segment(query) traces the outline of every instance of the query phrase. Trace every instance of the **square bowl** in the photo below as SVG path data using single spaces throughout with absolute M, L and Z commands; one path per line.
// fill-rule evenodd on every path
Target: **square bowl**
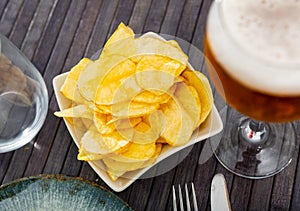
M 112 189 L 117 192 L 121 192 L 129 186 L 136 180 L 140 178 L 153 177 L 166 172 L 171 169 L 175 167 L 182 159 L 184 157 L 190 152 L 192 146 L 196 143 L 206 139 L 217 134 L 223 130 L 223 124 L 217 109 L 214 104 L 212 110 L 207 118 L 204 123 L 201 124 L 200 127 L 195 130 L 191 137 L 190 141 L 185 145 L 176 147 L 166 146 L 163 147 L 162 150 L 155 163 L 147 167 L 140 169 L 132 171 L 126 173 L 115 181 L 112 181 L 107 174 L 105 170 L 105 165 L 101 160 L 95 161 L 87 161 L 92 168 L 105 183 Z M 69 73 L 67 72 L 56 76 L 53 80 L 53 85 L 55 94 L 60 110 L 62 110 L 71 107 L 72 102 L 66 98 L 61 94 L 60 90 L 66 78 Z M 81 135 L 76 133 L 74 126 L 64 119 L 66 125 L 77 147 L 79 147 L 80 143 Z M 153 33 L 149 33 L 148 36 L 156 37 L 162 39 L 159 35 Z M 184 153 L 174 158 L 176 155 L 180 154 L 179 151 Z M 190 64 L 188 65 L 192 68 Z

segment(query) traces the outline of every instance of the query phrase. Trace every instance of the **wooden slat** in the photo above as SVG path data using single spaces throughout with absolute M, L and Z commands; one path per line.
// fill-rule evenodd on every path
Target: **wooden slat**
M 168 0 L 163 1 L 159 0 L 152 0 L 152 3 L 147 17 L 146 21 L 144 25 L 143 31 L 144 33 L 149 31 L 158 32 L 160 31 L 161 24 L 164 18 L 165 14 L 165 10 L 167 7 Z
M 170 0 L 170 1 L 166 10 L 166 12 L 163 23 L 160 30 L 160 33 L 165 34 L 172 35 L 176 35 L 178 24 L 182 15 L 183 10 L 185 2 L 186 1 L 180 0 Z
M 208 194 L 204 194 L 202 193 L 207 193 L 210 189 L 211 182 L 214 175 L 214 170 L 216 165 L 216 161 L 215 157 L 212 156 L 208 161 L 202 164 L 197 167 L 194 180 L 195 188 L 197 195 L 198 202 L 199 210 L 206 210 L 208 206 L 209 208 L 210 199 L 210 195 Z
M 99 15 L 95 24 L 91 39 L 88 45 L 87 51 L 85 55 L 88 57 L 90 57 L 100 49 L 103 47 L 105 42 L 107 38 L 107 35 L 109 31 L 112 20 L 116 11 L 117 6 L 118 4 L 118 0 L 112 0 L 110 1 L 103 1 L 103 3 L 99 12 Z
M 230 197 L 232 205 L 232 210 L 247 210 L 248 204 L 250 199 L 249 199 L 251 194 L 252 180 L 243 178 L 241 177 L 235 176 L 233 181 L 231 190 Z
M 82 162 L 78 160 L 77 159 L 78 149 L 74 142 L 71 142 L 71 147 L 70 145 L 69 150 L 67 154 L 65 162 L 64 161 L 63 167 L 61 173 L 62 174 L 68 175 L 71 176 L 75 176 L 79 175 L 81 168 Z
M 151 5 L 151 1 L 140 0 L 136 0 L 134 8 L 132 14 L 130 18 L 129 25 L 133 30 L 136 34 L 141 34 L 143 30 L 143 27 L 149 11 Z
M 25 38 L 21 48 L 22 51 L 31 61 L 33 57 L 35 52 L 38 47 L 41 37 L 43 37 L 43 34 L 47 25 L 47 20 L 48 22 L 49 17 L 51 17 L 51 13 L 53 9 L 56 5 L 57 1 L 53 0 L 42 0 L 40 1 L 28 30 Z
M 172 208 L 166 204 L 168 203 L 168 202 L 171 195 L 172 186 L 175 173 L 175 168 L 170 171 L 162 175 L 158 176 L 154 178 L 152 188 L 148 200 L 147 205 L 147 209 L 145 210 L 164 210 Z
M 293 197 L 291 201 L 290 208 L 292 210 L 300 210 L 300 155 L 298 152 L 298 158 L 297 158 L 292 162 L 297 162 L 297 166 L 295 176 L 294 182 L 294 186 L 292 192 L 292 197 Z M 297 120 L 296 131 L 298 131 L 300 131 L 300 122 L 298 121 Z M 300 140 L 300 137 L 299 132 L 297 134 L 297 139 Z M 299 149 L 299 146 L 298 147 Z
M 283 209 L 289 210 L 292 199 L 292 193 L 295 179 L 294 179 L 296 174 L 298 157 L 299 153 L 299 147 L 295 147 L 295 151 L 296 150 L 291 163 L 281 172 L 279 174 L 275 175 L 272 193 L 271 203 L 270 206 L 270 210 L 274 210 Z M 298 128 L 299 130 L 299 127 L 295 127 Z
M 3 184 L 4 183 L 3 180 L 6 175 L 7 170 L 9 167 L 10 161 L 13 155 L 13 152 L 9 152 L 7 153 L 1 153 L 0 156 L 1 163 L 0 164 L 0 184 Z
M 48 23 L 46 27 L 46 29 L 40 42 L 40 44 L 36 50 L 35 55 L 33 58 L 33 63 L 41 73 L 42 75 L 44 72 L 47 64 L 58 35 L 68 9 L 71 1 L 69 0 L 66 0 L 62 1 L 58 1 L 52 13 Z
M 2 16 L 2 15 L 6 6 L 8 2 L 8 0 L 4 0 L 0 1 L 0 21 Z
M 249 205 L 248 210 L 269 210 L 270 201 L 272 188 L 273 183 L 274 179 L 273 177 L 269 178 L 260 180 L 254 181 L 253 187 L 250 198 L 251 197 Z
M 62 72 L 67 72 L 85 56 L 86 49 L 94 27 L 98 15 L 103 1 L 95 0 L 91 0 L 93 1 L 88 1 L 77 29 L 71 46 L 67 57 L 65 62 L 64 67 Z
M 42 173 L 43 168 L 45 164 L 50 148 L 59 124 L 59 122 L 58 118 L 53 115 L 53 112 L 58 110 L 57 102 L 52 98 L 51 97 L 49 104 L 48 114 L 47 114 L 45 122 L 48 124 L 44 124 L 44 125 L 41 130 L 36 137 L 30 158 L 26 161 L 24 160 L 27 164 L 26 168 L 24 172 L 23 176 L 29 176 L 36 175 Z
M 72 141 L 69 133 L 63 121 L 61 121 L 55 137 L 53 143 L 42 172 L 44 174 L 58 174 L 60 173 L 65 162 L 68 150 Z
M 16 23 L 13 29 L 12 33 L 10 37 L 11 41 L 19 48 L 20 48 L 22 43 L 30 24 L 33 17 L 35 13 L 35 11 L 38 5 L 39 0 L 33 0 L 29 1 L 26 1 L 22 6 L 19 12 L 18 16 L 16 20 Z
M 135 0 L 129 0 L 125 1 L 119 1 L 119 3 L 116 10 L 114 18 L 112 20 L 111 26 L 108 35 L 109 38 L 116 29 L 121 22 L 128 24 L 130 17 L 132 13 L 135 2 Z
M 194 34 L 192 44 L 194 45 L 202 51 L 203 51 L 204 37 L 205 34 L 206 20 L 212 0 L 204 0 L 203 3 L 201 10 L 201 12 L 198 17 L 197 21 L 197 25 L 196 25 Z
M 52 80 L 54 77 L 62 72 L 63 66 L 66 58 L 74 36 L 70 36 L 70 34 L 74 35 L 79 24 L 81 16 L 82 16 L 83 10 L 86 4 L 86 1 L 81 1 L 77 2 L 73 1 L 72 2 L 68 9 L 68 12 L 58 36 L 47 65 L 45 73 L 43 75 L 47 80 L 45 81 L 49 94 L 51 95 L 53 91 L 52 84 Z
M 201 7 L 202 3 L 202 0 L 187 0 L 185 5 L 182 17 L 180 21 L 180 22 L 177 33 L 178 37 L 187 41 L 191 41 L 195 29 L 195 25 L 197 21 L 198 15 L 200 12 Z
M 17 0 L 13 0 L 8 2 L 2 15 L 0 22 L 0 33 L 8 37 L 9 37 L 11 31 L 12 31 L 14 24 L 17 19 L 19 12 L 20 9 L 23 3 L 23 1 Z

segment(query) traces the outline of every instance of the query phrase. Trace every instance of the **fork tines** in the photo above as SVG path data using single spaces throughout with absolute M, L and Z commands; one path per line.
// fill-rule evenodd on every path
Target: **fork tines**
M 191 207 L 189 197 L 189 193 L 187 184 L 185 184 L 185 189 L 186 207 L 187 211 L 190 211 L 191 209 Z M 179 200 L 180 210 L 183 211 L 184 211 L 183 195 L 181 190 L 181 186 L 179 184 L 178 186 L 178 192 Z M 191 183 L 192 195 L 193 202 L 193 206 L 195 211 L 198 211 L 198 209 L 196 197 L 194 185 L 195 184 Z M 173 185 L 172 189 L 173 195 L 173 210 L 176 211 L 177 211 L 177 204 L 176 193 L 174 185 Z

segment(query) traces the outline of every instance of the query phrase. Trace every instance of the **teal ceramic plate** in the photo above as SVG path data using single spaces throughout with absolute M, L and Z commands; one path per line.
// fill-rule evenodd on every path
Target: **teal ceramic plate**
M 90 211 L 95 210 L 117 210 L 123 211 L 132 210 L 127 204 L 111 192 L 94 183 L 88 181 L 81 178 L 58 175 L 42 175 L 33 177 L 23 178 L 0 187 L 0 210 L 50 210 L 61 211 L 76 210 L 86 210 Z

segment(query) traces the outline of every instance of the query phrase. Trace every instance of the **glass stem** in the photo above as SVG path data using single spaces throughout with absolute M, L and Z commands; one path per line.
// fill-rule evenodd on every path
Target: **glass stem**
M 258 152 L 260 151 L 264 143 L 268 140 L 269 134 L 269 129 L 266 123 L 259 121 L 258 121 L 251 119 L 244 119 L 244 120 L 240 122 L 239 129 L 239 135 L 240 143 L 246 145 L 247 148 L 252 149 L 253 149 Z

